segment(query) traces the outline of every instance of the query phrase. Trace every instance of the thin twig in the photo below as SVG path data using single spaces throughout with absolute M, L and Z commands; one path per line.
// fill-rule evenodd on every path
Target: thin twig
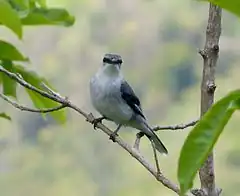
M 173 125 L 167 126 L 157 126 L 153 128 L 153 131 L 166 130 L 175 130 L 184 129 L 195 125 L 199 120 L 195 120 L 188 123 L 184 124 Z
M 161 173 L 159 165 L 159 163 L 158 159 L 155 145 L 153 141 L 151 139 L 151 143 L 153 151 L 155 163 L 157 171 L 158 176 L 160 173 Z
M 59 96 L 55 96 L 51 95 L 48 93 L 44 91 L 33 86 L 24 80 L 16 74 L 8 71 L 1 66 L 0 67 L 0 72 L 2 72 L 17 82 L 21 85 L 28 89 L 33 91 L 43 96 L 44 97 L 48 98 L 52 100 L 63 104 L 64 102 L 65 104 L 65 100 L 61 97 Z
M 50 94 L 35 87 L 25 81 L 21 78 L 19 77 L 15 74 L 8 71 L 2 67 L 0 65 L 0 72 L 1 72 L 8 76 L 26 88 L 31 90 L 37 93 L 46 98 L 50 99 L 74 110 L 85 117 L 87 121 L 93 124 L 95 118 L 91 113 L 89 114 L 86 113 L 79 108 L 68 100 L 68 99 L 63 97 L 51 90 L 51 91 L 47 90 L 51 93 Z M 152 166 L 140 153 L 140 152 L 132 147 L 118 136 L 115 137 L 115 142 L 124 149 L 132 156 L 143 166 L 160 182 L 166 187 L 178 194 L 180 194 L 180 190 L 178 186 L 165 177 L 162 173 L 159 174 Z M 112 131 L 101 123 L 100 122 L 96 124 L 96 127 L 100 129 L 106 134 L 110 137 L 113 132 Z M 11 105 L 15 106 L 14 104 Z
M 46 91 L 53 95 L 57 97 L 59 97 L 63 98 L 64 97 L 60 97 L 62 96 L 58 93 L 54 91 L 44 83 L 42 81 L 41 85 Z
M 66 107 L 66 105 L 63 105 L 63 104 L 59 106 L 47 109 L 34 109 L 21 105 L 18 103 L 12 100 L 5 95 L 1 93 L 0 92 L 0 97 L 9 103 L 16 108 L 21 110 L 24 111 L 32 112 L 37 113 L 47 113 L 57 111 L 62 109 Z

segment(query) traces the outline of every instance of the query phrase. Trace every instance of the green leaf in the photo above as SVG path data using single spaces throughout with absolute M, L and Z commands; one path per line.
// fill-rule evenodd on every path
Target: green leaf
M 0 0 L 0 23 L 4 25 L 13 31 L 19 38 L 20 40 L 22 37 L 22 28 L 21 21 L 18 15 L 18 14 L 11 6 L 8 2 L 9 1 L 4 0 Z
M 46 0 L 36 0 L 36 1 L 42 8 L 46 8 L 47 7 L 46 2 Z
M 178 179 L 180 186 L 182 196 L 189 189 L 192 187 L 193 181 L 196 174 L 199 169 L 206 160 L 209 154 L 212 150 L 214 145 L 222 132 L 225 126 L 229 120 L 235 110 L 240 108 L 240 89 L 232 92 L 214 104 L 196 125 L 189 134 L 182 147 L 178 164 Z
M 15 97 L 16 98 L 17 94 L 16 96 L 16 91 L 17 85 L 16 81 L 12 79 L 5 75 L 6 74 L 1 73 L 3 89 L 3 94 L 9 96 Z M 11 72 L 15 72 L 13 65 L 11 61 L 2 61 L 2 66 L 7 70 Z
M 24 57 L 13 45 L 4 41 L 0 40 L 0 59 L 3 60 L 20 61 L 28 61 L 28 58 Z
M 5 113 L 0 113 L 0 118 L 4 118 L 8 120 L 11 120 L 11 117 Z
M 34 72 L 26 70 L 25 68 L 19 65 L 15 65 L 15 68 L 16 72 L 20 74 L 23 78 L 26 81 L 37 88 L 44 90 L 41 85 L 42 81 L 43 82 L 52 88 L 44 78 L 40 77 Z M 58 106 L 60 105 L 56 102 L 49 99 L 45 98 L 38 94 L 30 90 L 26 90 L 28 94 L 36 108 L 40 109 L 47 108 L 52 108 Z M 61 123 L 65 123 L 66 121 L 66 111 L 63 109 L 49 113 L 55 120 Z
M 13 8 L 16 10 L 20 18 L 25 17 L 27 16 L 29 12 L 30 4 L 29 0 L 8 0 L 8 1 L 12 7 Z
M 22 24 L 27 25 L 58 25 L 69 26 L 73 25 L 75 20 L 73 16 L 70 15 L 67 11 L 68 10 L 63 9 L 51 8 L 53 9 L 37 8 L 33 8 L 25 18 L 22 18 Z
M 8 1 L 12 8 L 13 8 L 18 11 L 20 10 L 24 10 L 29 8 L 29 2 L 30 4 L 29 0 L 8 0 Z
M 229 11 L 238 16 L 240 16 L 240 1 L 238 0 L 200 0 L 203 1 L 207 1 L 219 6 L 222 8 L 223 8 Z

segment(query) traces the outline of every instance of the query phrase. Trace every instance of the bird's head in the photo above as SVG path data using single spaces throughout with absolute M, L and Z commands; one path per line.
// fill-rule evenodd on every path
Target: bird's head
M 123 62 L 121 56 L 117 54 L 112 54 L 108 53 L 104 55 L 103 62 L 103 66 L 104 70 L 105 70 L 110 74 L 115 74 L 113 73 L 117 74 L 120 71 L 122 62 Z

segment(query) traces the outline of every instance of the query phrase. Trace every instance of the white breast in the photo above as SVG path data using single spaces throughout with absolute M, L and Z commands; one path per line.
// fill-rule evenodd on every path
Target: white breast
M 90 84 L 90 92 L 92 103 L 96 110 L 102 115 L 112 120 L 118 124 L 126 124 L 131 118 L 133 114 L 133 112 L 131 108 L 126 104 L 124 100 L 122 100 L 120 90 L 122 78 L 120 77 L 106 77 L 102 75 L 98 74 L 97 74 L 91 79 Z

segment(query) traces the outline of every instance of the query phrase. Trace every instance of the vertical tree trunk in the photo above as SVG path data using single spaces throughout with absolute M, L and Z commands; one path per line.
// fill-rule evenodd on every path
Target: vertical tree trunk
M 206 33 L 206 40 L 204 49 L 199 53 L 202 55 L 204 63 L 203 66 L 203 71 L 201 89 L 201 116 L 210 108 L 214 101 L 214 94 L 216 86 L 215 83 L 215 70 L 218 58 L 219 48 L 219 40 L 221 32 L 221 8 L 210 3 L 208 23 Z M 204 194 L 208 196 L 218 196 L 219 192 L 216 187 L 215 184 L 214 160 L 213 153 L 211 153 L 199 172 L 199 175 L 201 183 L 201 188 Z

